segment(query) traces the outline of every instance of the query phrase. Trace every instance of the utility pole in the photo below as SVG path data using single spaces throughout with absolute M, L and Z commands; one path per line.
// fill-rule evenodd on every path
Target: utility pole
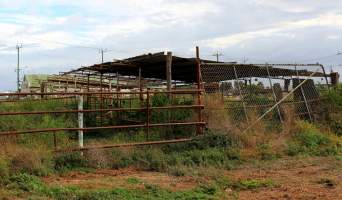
M 220 52 L 218 51 L 212 55 L 216 57 L 216 61 L 219 62 L 219 57 L 224 55 Z
M 243 58 L 243 64 L 246 64 L 248 60 L 248 58 L 244 57 Z
M 101 63 L 105 62 L 104 61 L 104 53 L 107 52 L 107 49 L 102 49 L 101 47 L 100 51 L 101 55 Z
M 19 55 L 20 57 L 20 49 L 22 48 L 22 44 L 18 45 L 17 43 L 16 47 L 17 51 L 17 70 L 16 68 L 17 76 L 17 92 L 20 92 L 20 62 L 18 61 L 20 61 L 19 57 L 20 59 Z

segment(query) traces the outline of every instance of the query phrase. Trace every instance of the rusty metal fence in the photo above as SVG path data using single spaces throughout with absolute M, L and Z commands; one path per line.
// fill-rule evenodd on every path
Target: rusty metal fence
M 206 105 L 210 104 L 212 100 L 211 96 L 217 99 L 221 99 L 222 106 L 217 109 L 225 109 L 228 116 L 233 125 L 244 129 L 256 121 L 266 120 L 281 124 L 287 118 L 297 116 L 307 120 L 314 121 L 320 118 L 323 111 L 320 103 L 322 99 L 322 95 L 328 90 L 331 82 L 330 76 L 326 74 L 323 66 L 319 64 L 248 64 L 226 63 L 202 63 L 201 66 L 203 85 L 206 95 Z M 244 124 L 244 126 L 239 125 Z
M 195 130 L 200 130 L 205 124 L 201 117 L 204 106 L 201 101 L 202 90 L 194 89 L 166 91 L 161 91 L 146 89 L 142 91 L 134 92 L 72 92 L 66 93 L 62 92 L 48 93 L 0 93 L 3 100 L 0 101 L 0 137 L 12 137 L 36 135 L 42 136 L 44 133 L 53 135 L 52 140 L 55 151 L 73 151 L 86 150 L 94 148 L 107 148 L 125 146 L 134 146 L 183 142 L 190 140 L 195 134 L 201 134 Z M 143 140 L 135 141 L 128 143 L 103 144 L 94 146 L 84 145 L 83 143 L 87 141 L 88 135 L 95 137 L 99 135 L 113 135 L 121 133 L 133 138 L 134 134 L 141 133 L 145 136 Z M 72 139 L 70 144 L 65 144 L 59 138 L 59 134 L 69 134 Z

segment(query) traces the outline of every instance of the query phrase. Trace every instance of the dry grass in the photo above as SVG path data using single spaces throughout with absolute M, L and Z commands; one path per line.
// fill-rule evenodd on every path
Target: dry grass
M 0 156 L 4 158 L 8 161 L 10 170 L 12 173 L 16 173 L 25 172 L 38 175 L 46 175 L 51 168 L 52 153 L 43 146 L 38 145 L 33 148 L 25 147 L 24 145 L 20 145 L 13 141 L 6 141 L 2 140 L 1 143 Z
M 207 122 L 208 126 L 209 129 L 223 131 L 228 129 L 229 130 L 235 127 L 232 123 L 232 122 L 226 110 L 225 109 L 224 103 L 220 94 L 207 94 L 205 97 L 205 112 L 204 110 L 205 116 L 205 121 Z
M 111 156 L 108 150 L 102 149 L 93 149 L 89 151 L 87 151 L 85 155 L 88 161 L 89 161 L 90 167 L 97 168 L 106 168 L 111 167 Z M 98 146 L 102 144 L 99 142 L 93 141 L 88 145 L 91 146 Z

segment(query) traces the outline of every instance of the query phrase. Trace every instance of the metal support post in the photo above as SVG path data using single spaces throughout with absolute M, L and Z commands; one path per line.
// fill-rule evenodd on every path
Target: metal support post
M 313 122 L 313 120 L 311 114 L 310 108 L 308 103 L 307 100 L 304 90 L 302 86 L 300 76 L 299 78 L 299 73 L 297 69 L 297 67 L 295 64 L 295 70 L 297 75 L 297 79 L 298 79 L 301 91 L 305 104 L 309 117 L 311 122 Z
M 78 127 L 81 129 L 85 128 L 84 127 L 83 118 L 83 112 L 78 112 Z M 79 130 L 78 129 L 78 133 L 79 147 L 82 148 L 83 146 L 83 130 Z M 83 110 L 83 95 L 78 95 L 78 110 L 81 111 Z
M 234 65 L 233 69 L 234 67 L 235 80 L 236 80 L 239 93 L 240 98 L 242 102 L 245 115 L 245 117 L 248 124 L 249 122 L 249 121 L 247 113 L 246 107 L 242 93 L 240 86 L 240 85 L 237 72 L 235 65 Z

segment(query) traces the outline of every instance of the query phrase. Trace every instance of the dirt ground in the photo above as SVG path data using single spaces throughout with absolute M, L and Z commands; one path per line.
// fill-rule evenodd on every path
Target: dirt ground
M 241 169 L 229 171 L 226 175 L 234 179 L 242 180 L 251 179 L 269 179 L 274 181 L 275 187 L 259 189 L 254 191 L 252 190 L 240 191 L 238 195 L 241 200 L 257 199 L 272 199 L 276 200 L 280 199 L 289 200 L 289 199 L 310 200 L 318 199 L 323 200 L 342 200 L 342 161 L 339 161 L 333 158 L 304 158 L 302 159 L 290 159 L 280 160 L 273 163 L 266 164 L 264 163 L 260 166 L 246 166 Z
M 245 200 L 256 199 L 272 199 L 276 200 L 281 199 L 287 200 L 291 199 L 314 200 L 312 199 L 333 200 L 338 200 L 342 199 L 342 161 L 334 158 L 291 158 L 268 162 L 260 162 L 245 164 L 234 170 L 226 171 L 223 175 L 227 177 L 231 180 L 272 180 L 274 186 L 265 188 L 261 188 L 254 190 L 247 190 L 235 191 L 230 188 L 226 188 L 227 198 Z M 87 173 L 81 172 L 72 172 L 62 175 L 45 177 L 44 180 L 48 185 L 76 185 L 84 188 L 91 189 L 121 187 L 130 188 L 137 188 L 142 187 L 146 184 L 153 184 L 172 191 L 187 190 L 194 188 L 200 183 L 198 177 L 189 177 L 191 176 L 177 177 L 171 176 L 164 173 L 140 171 L 130 168 L 119 170 L 99 170 Z

